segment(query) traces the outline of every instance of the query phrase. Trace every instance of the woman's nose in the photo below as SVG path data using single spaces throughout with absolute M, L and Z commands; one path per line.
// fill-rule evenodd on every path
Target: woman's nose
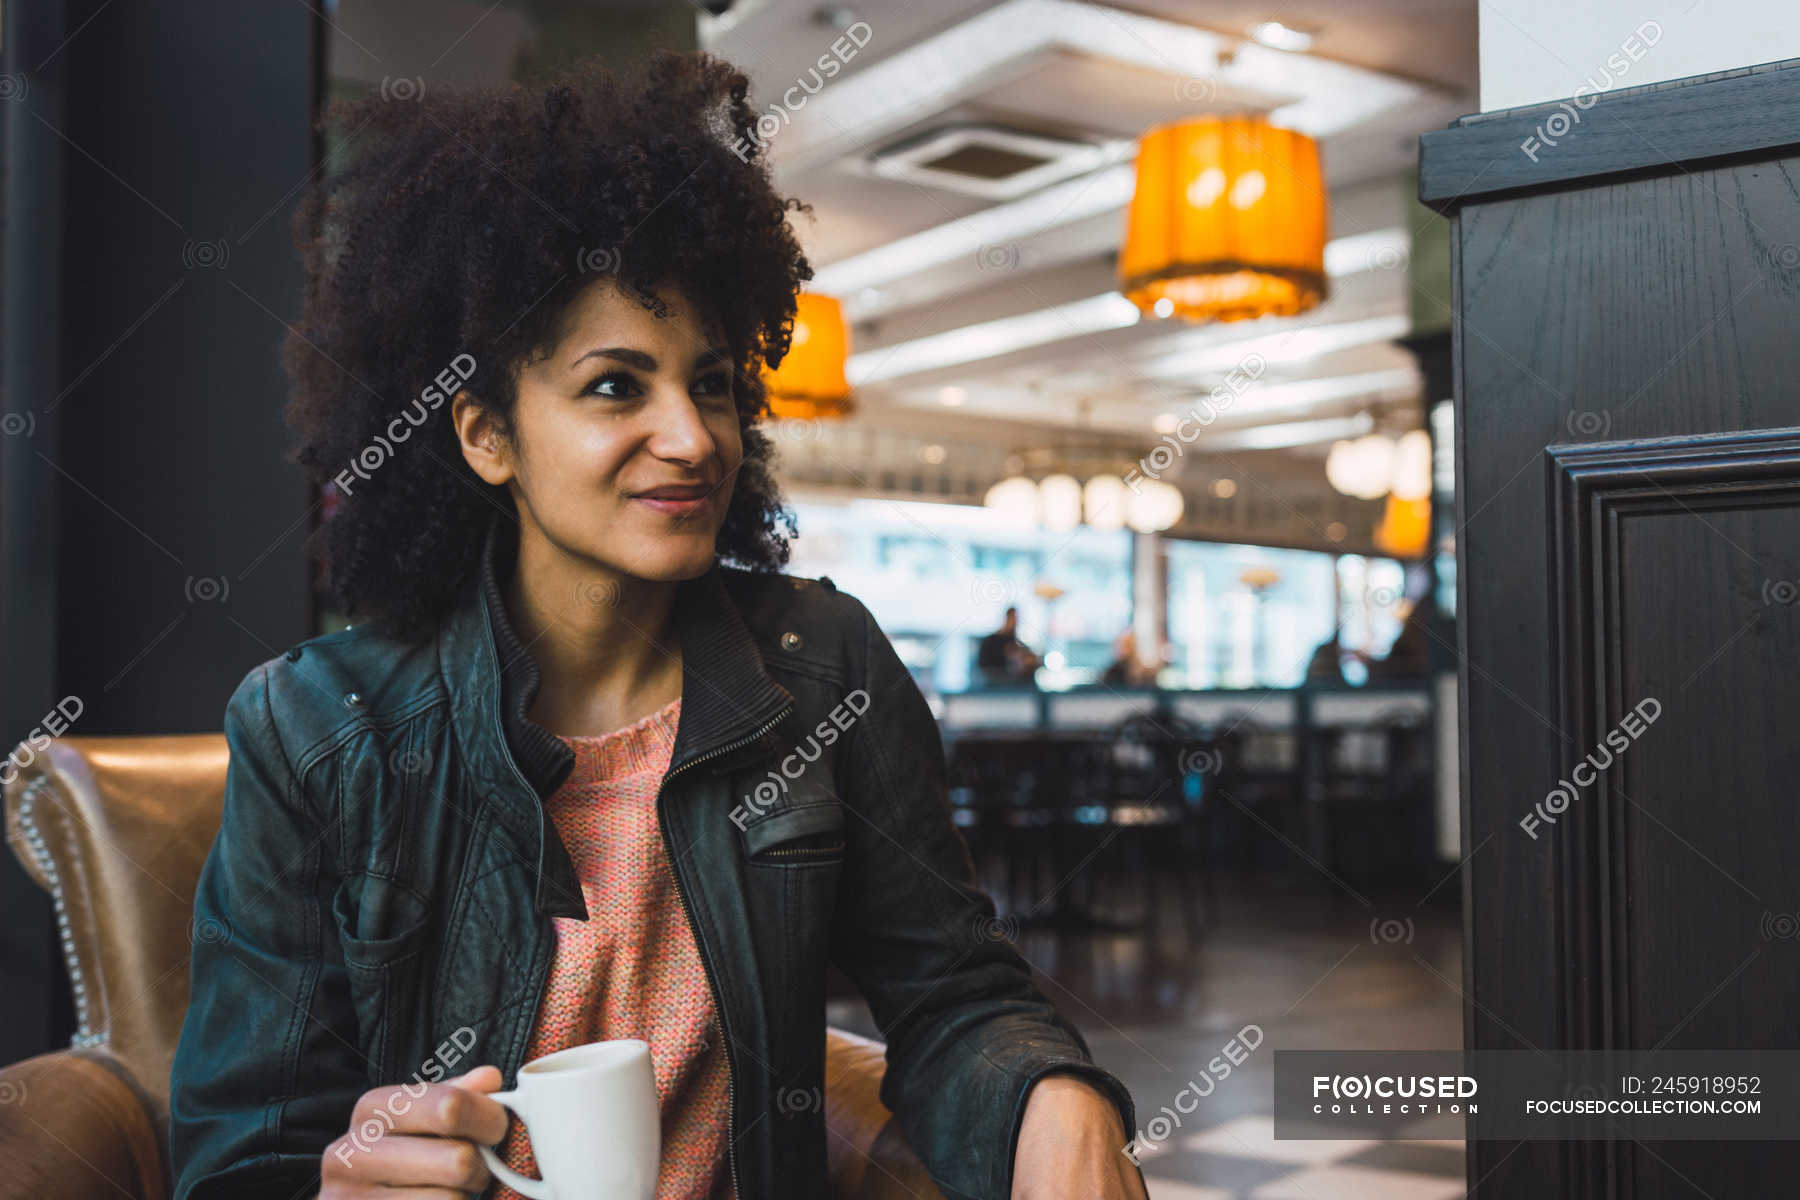
M 660 457 L 695 462 L 703 461 L 713 450 L 714 440 L 697 405 L 684 386 L 674 385 L 659 389 L 658 402 L 646 408 L 646 416 L 652 423 L 650 447 Z

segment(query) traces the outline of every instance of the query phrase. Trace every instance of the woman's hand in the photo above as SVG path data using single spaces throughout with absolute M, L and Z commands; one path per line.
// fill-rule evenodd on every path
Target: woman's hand
M 482 1191 L 491 1176 L 476 1148 L 476 1142 L 493 1145 L 506 1134 L 508 1112 L 485 1094 L 500 1089 L 502 1078 L 498 1068 L 486 1064 L 460 1076 L 423 1087 L 386 1086 L 367 1091 L 356 1103 L 348 1132 L 329 1145 L 322 1156 L 320 1200 L 339 1200 L 367 1196 L 395 1197 L 394 1187 L 408 1188 L 406 1197 L 448 1199 Z
M 1104 1094 L 1074 1075 L 1050 1075 L 1038 1080 L 1029 1093 L 1014 1160 L 1012 1200 L 1147 1200 L 1146 1189 L 1136 1165 L 1123 1153 L 1127 1142 L 1117 1107 Z

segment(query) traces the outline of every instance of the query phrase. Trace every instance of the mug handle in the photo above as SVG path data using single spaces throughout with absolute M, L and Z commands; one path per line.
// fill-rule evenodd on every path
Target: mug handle
M 554 1193 L 547 1181 L 524 1176 L 508 1167 L 500 1160 L 492 1147 L 477 1142 L 477 1149 L 492 1174 L 507 1186 L 532 1200 L 554 1200 Z M 519 1095 L 518 1090 L 489 1093 L 487 1097 L 510 1109 L 523 1125 L 524 1119 L 517 1102 Z

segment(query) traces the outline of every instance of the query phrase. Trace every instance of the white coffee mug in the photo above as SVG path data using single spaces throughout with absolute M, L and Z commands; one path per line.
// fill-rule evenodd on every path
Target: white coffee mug
M 625 1039 L 590 1043 L 540 1057 L 519 1068 L 516 1088 L 489 1096 L 512 1110 L 524 1124 L 542 1180 L 525 1177 L 505 1166 L 489 1146 L 478 1147 L 494 1177 L 531 1200 L 653 1200 L 660 1166 L 660 1115 L 648 1042 Z

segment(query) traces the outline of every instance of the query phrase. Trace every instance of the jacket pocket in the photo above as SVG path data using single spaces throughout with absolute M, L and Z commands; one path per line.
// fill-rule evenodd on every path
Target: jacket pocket
M 834 800 L 828 799 L 768 813 L 747 824 L 743 831 L 746 852 L 751 862 L 760 865 L 791 866 L 822 864 L 841 860 L 845 851 L 844 816 L 841 805 Z
M 423 968 L 421 950 L 428 944 L 433 913 L 429 900 L 419 892 L 396 881 L 364 872 L 346 876 L 333 898 L 333 910 L 342 957 L 357 1018 L 362 1052 L 367 1057 L 371 1083 L 388 1083 L 397 1078 L 398 1066 L 393 1060 L 391 1031 L 394 1020 L 411 1020 Z
M 741 834 L 746 853 L 743 888 L 756 943 L 759 973 L 774 1011 L 816 1015 L 814 1020 L 792 1019 L 773 1020 L 766 1060 L 783 1064 L 784 1076 L 793 1065 L 806 1063 L 822 1044 L 815 1019 L 825 1006 L 825 971 L 839 885 L 847 860 L 846 817 L 843 807 L 828 791 L 795 790 L 795 804 L 766 812 L 745 826 Z
M 360 871 L 343 878 L 332 903 L 347 966 L 377 969 L 415 951 L 430 923 L 431 905 L 427 897 L 404 883 Z

